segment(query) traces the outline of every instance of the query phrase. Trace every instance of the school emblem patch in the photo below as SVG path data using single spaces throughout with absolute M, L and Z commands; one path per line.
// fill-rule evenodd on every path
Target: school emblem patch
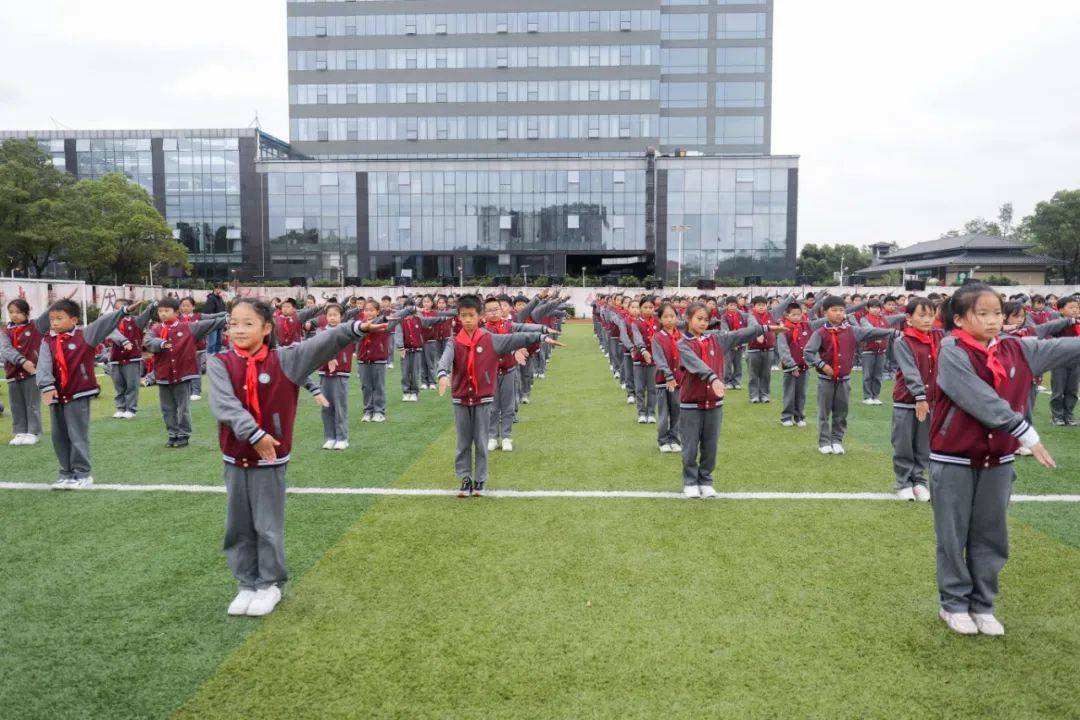
M 32 333 L 28 330 L 27 329 L 24 333 L 24 336 L 29 337 L 31 334 Z
M 265 373 L 260 373 L 258 377 L 258 381 L 262 384 L 269 384 L 271 379 L 270 374 L 263 372 Z
M 178 331 L 176 334 L 177 337 L 181 337 L 183 336 L 183 332 L 182 331 Z
M 68 349 L 71 350 L 75 350 L 76 348 L 76 344 L 74 343 L 69 343 L 68 345 Z
M 479 346 L 476 348 L 476 352 L 479 353 L 483 352 L 484 348 Z

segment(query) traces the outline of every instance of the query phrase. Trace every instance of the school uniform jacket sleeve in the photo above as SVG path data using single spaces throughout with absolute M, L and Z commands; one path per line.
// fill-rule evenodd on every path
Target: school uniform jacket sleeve
M 516 323 L 511 323 L 511 333 L 524 332 L 535 332 L 543 334 L 549 334 L 549 327 L 540 324 L 526 323 Z
M 644 339 L 636 323 L 629 326 L 630 333 L 632 337 L 632 346 L 639 351 L 649 350 L 645 346 Z
M 537 295 L 528 301 L 527 305 L 519 312 L 515 314 L 515 320 L 520 323 L 524 323 L 532 318 L 532 313 L 537 307 L 542 299 Z
M 441 379 L 442 377 L 451 375 L 455 350 L 455 343 L 452 338 L 447 342 L 437 365 L 437 377 Z
M 93 347 L 103 342 L 117 327 L 119 323 L 127 313 L 124 309 L 103 315 L 83 329 L 83 336 L 87 344 Z
M 1072 319 L 1062 317 L 1054 320 L 1050 320 L 1042 324 L 1033 324 L 1029 325 L 1035 329 L 1037 339 L 1042 339 L 1061 331 L 1073 324 L 1074 324 Z M 1031 322 L 1029 317 L 1027 321 Z
M 780 299 L 779 304 L 769 313 L 774 323 L 779 323 L 786 312 L 787 307 L 794 301 L 794 295 L 789 294 Z
M 821 334 L 817 333 L 816 329 L 826 325 L 825 321 L 818 324 L 815 320 L 816 327 L 803 350 L 804 359 L 808 365 L 821 369 L 826 363 L 820 359 L 821 339 Z
M 1033 374 L 1037 376 L 1059 367 L 1080 364 L 1080 337 L 1070 337 L 1048 340 L 1040 340 L 1036 338 L 1020 338 L 1021 345 Z
M 209 318 L 204 317 L 200 320 L 189 324 L 189 329 L 192 335 L 197 339 L 202 339 L 214 331 L 225 327 L 228 319 L 227 313 L 221 313 Z
M 47 308 L 36 318 L 34 322 L 39 332 L 46 335 L 50 329 L 49 312 Z
M 1022 414 L 1013 410 L 1006 401 L 997 394 L 993 387 L 977 375 L 966 352 L 958 347 L 954 339 L 945 337 L 938 355 L 938 367 L 937 382 L 939 390 L 945 394 L 959 407 L 987 428 L 1008 432 L 1019 440 L 1024 447 L 1031 447 L 1039 442 L 1039 435 Z M 1032 345 L 1050 343 L 1041 343 L 1031 338 Z M 1076 347 L 1080 359 L 1080 340 Z
M 790 351 L 790 347 L 788 341 L 788 333 L 777 333 L 777 341 L 776 348 L 780 358 L 782 368 L 784 372 L 789 372 L 794 369 L 796 364 Z
M 297 317 L 300 323 L 302 324 L 312 319 L 322 312 L 323 308 L 318 306 L 315 307 L 307 308 L 297 311 Z
M 158 307 L 158 303 L 156 300 L 149 303 L 145 309 L 135 318 L 136 325 L 141 329 L 145 329 L 155 315 Z
M 108 335 L 107 340 L 111 341 L 118 345 L 122 345 L 130 343 L 130 340 L 125 336 L 117 329 Z
M 706 382 L 711 384 L 713 380 L 719 379 L 718 377 L 705 362 L 693 349 L 688 339 L 684 337 L 679 340 L 678 345 L 680 356 L 680 362 L 683 368 L 688 372 L 697 376 Z
M 663 375 L 666 381 L 676 380 L 673 370 L 669 366 L 662 346 L 655 335 L 652 342 L 651 354 L 657 371 Z
M 763 334 L 764 329 L 753 315 L 746 316 L 747 326 L 735 331 L 727 332 L 722 330 L 718 331 L 710 331 L 710 333 L 716 336 L 718 341 L 725 351 L 729 351 L 734 347 L 746 343 Z
M 502 355 L 509 354 L 518 350 L 543 341 L 545 333 L 539 332 L 514 332 L 507 334 L 491 334 L 492 340 L 493 348 L 497 354 Z M 449 342 L 447 347 L 452 350 L 452 346 Z
M 867 325 L 851 323 L 855 338 L 858 343 L 870 340 L 886 340 L 891 338 L 898 332 L 892 327 L 885 327 L 879 328 Z M 852 318 L 849 315 L 849 322 Z
M 237 438 L 244 438 L 253 445 L 267 433 L 260 429 L 254 418 L 236 396 L 224 362 L 218 356 L 210 356 L 207 360 L 206 373 L 210 388 L 209 399 L 209 407 L 214 417 L 220 422 L 230 426 Z
M 303 386 L 309 375 L 338 354 L 344 348 L 351 343 L 363 338 L 367 334 L 360 330 L 360 322 L 344 323 L 320 333 L 314 337 L 291 346 L 277 349 L 282 371 L 293 382 L 299 386 Z
M 629 336 L 628 327 L 624 319 L 620 315 L 614 320 L 620 331 L 619 336 L 621 345 L 628 351 L 633 349 L 633 342 Z
M 922 402 L 927 400 L 925 384 L 911 348 L 906 342 L 894 342 L 893 347 L 893 357 L 903 376 L 907 389 L 917 402 Z
M 42 341 L 36 366 L 36 378 L 39 389 L 43 393 L 47 393 L 55 389 L 55 379 L 53 369 L 53 361 L 51 355 L 51 344 L 47 342 L 48 336 Z
M 21 356 L 12 346 L 7 332 L 0 332 L 0 361 L 18 364 L 22 364 Z

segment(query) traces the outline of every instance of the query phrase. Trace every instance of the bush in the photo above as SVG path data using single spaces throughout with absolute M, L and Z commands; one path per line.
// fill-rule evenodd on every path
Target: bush
M 88 304 L 86 307 L 86 315 L 88 324 L 93 322 L 99 318 L 101 314 L 101 309 L 98 305 Z
M 629 275 L 624 275 L 619 278 L 619 287 L 640 287 L 642 283 L 640 279 L 635 276 Z
M 991 275 L 984 281 L 988 284 L 994 286 L 1010 286 L 1018 284 L 1017 282 L 1005 276 L 1001 276 Z
M 333 280 L 326 280 L 320 279 L 309 283 L 309 287 L 321 287 L 325 288 L 340 287 L 339 281 Z

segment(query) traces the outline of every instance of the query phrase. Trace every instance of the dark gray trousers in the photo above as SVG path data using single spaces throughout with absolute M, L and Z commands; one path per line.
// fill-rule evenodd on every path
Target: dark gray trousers
M 511 438 L 513 424 L 516 412 L 517 400 L 518 369 L 514 368 L 505 374 L 500 374 L 497 379 L 496 394 L 491 412 L 491 417 L 489 423 L 489 438 Z
M 771 389 L 771 373 L 772 351 L 747 351 L 747 360 L 749 375 L 749 397 L 751 401 L 755 400 L 762 402 L 770 399 Z
M 363 400 L 363 413 L 368 414 L 378 413 L 385 415 L 386 409 L 386 365 L 381 363 L 360 363 L 357 368 L 360 378 Z
M 320 380 L 320 387 L 324 396 L 329 402 L 331 406 L 321 408 L 321 414 L 324 430 L 324 440 L 348 441 L 349 437 L 348 424 L 348 376 L 339 376 L 321 375 Z
M 198 377 L 191 380 L 191 395 L 202 395 L 202 375 L 205 371 L 206 365 L 206 350 L 197 350 L 196 357 L 196 363 L 199 373 Z
M 406 350 L 404 359 L 402 361 L 401 376 L 402 394 L 415 394 L 419 392 L 420 380 L 420 367 L 422 360 L 423 350 Z
M 627 394 L 634 394 L 635 386 L 632 357 L 630 353 L 622 351 L 622 380 L 626 385 Z
M 634 392 L 638 416 L 655 416 L 657 403 L 655 379 L 656 368 L 651 366 L 634 365 Z
M 805 421 L 805 409 L 807 390 L 807 371 L 801 371 L 797 377 L 791 372 L 783 373 L 783 406 L 781 414 L 781 421 L 789 420 L 793 422 Z
M 479 485 L 486 483 L 488 477 L 487 444 L 490 434 L 489 426 L 490 422 L 491 402 L 469 407 L 454 403 L 454 411 L 457 442 L 455 461 L 455 472 L 459 480 L 469 478 Z
M 537 362 L 532 354 L 530 354 L 524 366 L 519 366 L 520 380 L 520 386 L 519 401 L 521 396 L 529 396 L 532 388 L 536 371 Z
M 129 363 L 118 364 L 109 366 L 109 373 L 114 384 L 115 391 L 114 402 L 117 411 L 124 411 L 137 412 L 139 390 L 140 386 L 142 363 L 138 361 Z
M 184 381 L 174 384 L 158 384 L 160 404 L 169 439 L 176 440 L 181 440 L 190 438 L 192 432 L 190 408 L 191 381 Z
M 891 436 L 893 448 L 893 463 L 895 478 L 895 490 L 899 491 L 905 488 L 928 484 L 927 475 L 929 462 L 930 446 L 929 430 L 930 420 L 929 415 L 924 422 L 918 422 L 914 409 L 893 407 Z
M 51 434 L 54 450 L 60 464 L 59 479 L 82 479 L 90 476 L 91 470 L 89 441 L 90 411 L 90 398 L 80 398 L 63 405 L 56 403 L 50 404 Z
M 731 349 L 725 356 L 725 373 L 724 382 L 729 388 L 742 383 L 742 363 L 744 351 L 741 347 Z
M 1050 403 L 1052 418 L 1056 420 L 1066 420 L 1073 419 L 1078 396 L 1078 386 L 1080 386 L 1080 365 L 1055 368 L 1051 374 L 1051 398 Z
M 287 581 L 284 542 L 285 500 L 285 465 L 271 467 L 241 468 L 225 463 L 224 477 L 227 495 L 227 508 L 224 547 L 227 562 L 241 589 L 257 590 Z
M 8 386 L 9 400 L 11 408 L 13 428 L 13 434 L 31 434 L 39 436 L 42 434 L 41 407 L 41 394 L 37 384 L 36 376 L 32 375 L 25 379 L 9 382 Z
M 850 379 L 836 382 L 819 375 L 817 387 L 819 439 L 819 446 L 842 443 L 846 432 L 850 392 Z
M 680 415 L 680 432 L 682 439 L 683 481 L 684 485 L 713 485 L 712 472 L 715 466 L 720 432 L 723 418 L 722 407 L 709 410 L 682 408 Z
M 885 357 L 883 353 L 865 352 L 862 355 L 863 379 L 863 399 L 878 399 L 881 391 Z
M 437 340 L 425 341 L 423 347 L 423 354 L 421 378 L 422 384 L 429 385 L 436 384 L 436 370 L 439 357 L 439 344 Z
M 669 444 L 681 444 L 680 425 L 681 408 L 679 390 L 669 391 L 665 385 L 656 385 L 655 390 L 657 395 L 658 417 L 658 446 Z
M 941 607 L 950 612 L 992 613 L 999 586 L 998 576 L 1009 557 L 1007 511 L 1016 471 L 1011 463 L 996 467 L 979 469 L 930 461 L 932 503 L 937 544 L 936 557 L 937 578 Z

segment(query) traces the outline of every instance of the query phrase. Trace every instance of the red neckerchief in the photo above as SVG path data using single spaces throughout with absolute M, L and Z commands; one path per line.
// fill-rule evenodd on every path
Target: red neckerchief
M 678 347 L 678 343 L 682 336 L 677 327 L 669 334 L 673 338 L 672 349 L 673 371 L 678 369 L 680 365 L 680 355 Z
M 30 323 L 22 323 L 24 324 L 9 325 L 7 330 L 9 338 L 13 347 L 20 355 L 24 355 L 24 348 L 20 346 L 20 338 L 23 337 L 23 331 Z
M 73 331 L 56 334 L 53 354 L 56 359 L 60 383 L 58 389 L 62 390 L 66 389 L 69 377 L 69 371 L 63 345 L 66 338 L 73 338 Z
M 993 385 L 996 391 L 1008 380 L 1008 372 L 996 355 L 1000 345 L 996 338 L 992 340 L 988 346 L 977 341 L 968 333 L 961 329 L 954 329 L 951 334 L 960 344 L 964 345 L 985 357 L 987 366 L 991 371 L 993 378 Z
M 742 316 L 736 311 L 727 311 L 725 314 L 727 321 L 729 330 L 736 330 L 742 328 Z
M 511 331 L 505 318 L 498 321 L 493 323 L 485 323 L 485 328 L 496 334 L 507 334 Z
M 261 410 L 257 392 L 259 382 L 257 364 L 263 361 L 268 356 L 269 348 L 264 343 L 257 352 L 251 353 L 240 348 L 234 346 L 235 353 L 246 361 L 246 366 L 244 387 L 245 393 L 244 403 L 254 418 L 257 424 L 261 426 L 262 420 Z
M 788 331 L 789 338 L 795 338 L 800 334 L 803 326 L 803 322 L 795 323 L 784 317 L 782 323 Z
M 474 392 L 478 392 L 478 381 L 475 363 L 475 356 L 476 348 L 482 335 L 481 329 L 477 329 L 471 339 L 463 328 L 456 336 L 455 341 L 465 346 L 468 350 L 468 354 L 466 370 L 470 385 L 473 387 Z
M 910 326 L 906 326 L 903 331 L 903 335 L 917 341 L 929 346 L 931 355 L 932 367 L 936 367 L 939 347 L 937 340 L 937 336 L 931 332 L 922 332 Z
M 839 336 L 839 332 L 844 329 L 844 325 L 837 326 L 827 325 L 826 330 L 830 336 L 833 353 L 832 365 L 833 369 L 833 380 L 837 380 L 839 373 L 840 355 Z
M 169 330 L 177 325 L 179 321 L 175 321 L 170 325 L 165 325 L 163 322 L 159 327 L 159 338 L 162 340 L 167 340 L 169 336 Z
M 886 327 L 886 321 L 879 315 L 875 315 L 868 312 L 865 317 L 869 322 L 872 325 L 876 327 Z

